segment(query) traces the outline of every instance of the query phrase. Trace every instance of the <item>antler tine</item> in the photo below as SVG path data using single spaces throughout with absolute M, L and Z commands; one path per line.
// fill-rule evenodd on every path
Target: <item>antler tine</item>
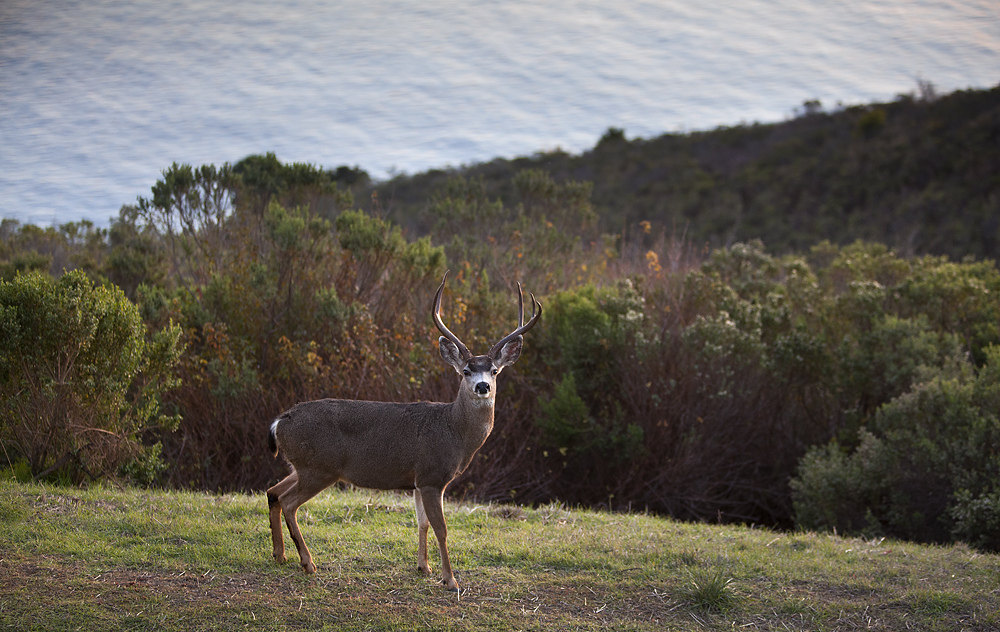
M 496 358 L 504 346 L 512 340 L 522 335 L 533 327 L 541 316 L 542 310 L 542 306 L 535 298 L 533 293 L 529 293 L 532 305 L 532 314 L 527 323 L 524 322 L 523 296 L 520 285 L 518 282 L 519 312 L 519 323 L 516 329 L 496 343 L 491 349 L 488 355 L 491 357 Z
M 463 358 L 467 359 L 473 356 L 467 346 L 454 334 L 445 326 L 440 316 L 440 308 L 443 292 L 448 275 L 450 271 L 446 271 L 441 284 L 436 293 L 432 313 L 432 317 L 435 324 L 440 331 L 445 337 L 456 345 Z
M 520 282 L 516 282 L 517 287 L 518 291 L 518 304 L 519 312 L 518 327 L 523 326 L 524 322 L 524 316 L 523 295 L 521 286 Z

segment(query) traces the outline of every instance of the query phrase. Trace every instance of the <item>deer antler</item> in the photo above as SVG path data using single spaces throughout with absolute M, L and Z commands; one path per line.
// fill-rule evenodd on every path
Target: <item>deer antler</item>
M 529 293 L 532 305 L 532 315 L 526 324 L 524 321 L 524 312 L 523 295 L 520 283 L 517 283 L 519 308 L 519 312 L 518 327 L 512 332 L 500 340 L 491 348 L 488 354 L 491 358 L 496 358 L 506 344 L 512 340 L 522 335 L 534 326 L 540 317 L 542 312 L 542 305 L 534 298 L 533 293 Z
M 432 313 L 432 317 L 436 326 L 444 336 L 446 338 L 456 345 L 463 359 L 467 360 L 472 357 L 472 354 L 463 342 L 445 326 L 440 316 L 440 306 L 443 292 L 449 271 L 446 271 L 441 284 L 437 291 L 434 301 Z

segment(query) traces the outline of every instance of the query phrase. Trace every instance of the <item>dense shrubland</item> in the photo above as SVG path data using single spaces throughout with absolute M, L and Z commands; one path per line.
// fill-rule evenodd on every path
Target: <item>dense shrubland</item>
M 429 226 L 421 211 L 428 195 L 457 173 L 482 180 L 488 195 L 510 201 L 514 175 L 525 169 L 541 169 L 558 179 L 593 182 L 592 203 L 603 231 L 618 232 L 640 221 L 651 221 L 683 234 L 694 243 L 717 248 L 762 237 L 773 252 L 805 251 L 822 239 L 845 244 L 859 239 L 886 244 L 903 255 L 940 254 L 959 260 L 968 255 L 998 260 L 1000 251 L 1000 87 L 939 95 L 924 81 L 917 94 L 902 95 L 890 103 L 845 106 L 807 102 L 794 119 L 778 124 L 747 124 L 696 133 L 672 133 L 653 138 L 626 139 L 624 130 L 610 128 L 594 148 L 576 156 L 557 150 L 523 158 L 501 159 L 456 169 L 400 176 L 375 186 L 382 200 L 391 200 L 392 220 L 418 232 Z
M 363 173 L 279 162 L 268 154 L 221 167 L 173 165 L 138 204 L 126 207 L 106 231 L 84 222 L 46 229 L 5 220 L 0 229 L 2 340 L 0 432 L 5 461 L 21 476 L 62 477 L 79 481 L 114 476 L 181 487 L 213 489 L 261 489 L 282 470 L 266 451 L 265 428 L 276 413 L 300 400 L 323 397 L 405 400 L 453 398 L 456 378 L 438 358 L 429 301 L 445 269 L 452 269 L 443 317 L 473 350 L 481 352 L 516 324 L 515 280 L 545 303 L 544 321 L 529 334 L 521 361 L 501 378 L 496 431 L 452 490 L 456 495 L 531 503 L 554 499 L 596 506 L 653 510 L 688 519 L 760 522 L 944 541 L 956 537 L 987 548 L 1000 549 L 1000 299 L 1000 276 L 993 261 L 903 255 L 877 242 L 820 242 L 796 254 L 779 254 L 752 240 L 714 249 L 697 248 L 663 223 L 641 220 L 612 235 L 602 232 L 590 185 L 530 168 L 511 177 L 506 195 L 496 198 L 482 177 L 453 177 L 427 197 L 411 234 L 389 219 L 377 195 L 360 203 L 353 197 L 366 191 Z

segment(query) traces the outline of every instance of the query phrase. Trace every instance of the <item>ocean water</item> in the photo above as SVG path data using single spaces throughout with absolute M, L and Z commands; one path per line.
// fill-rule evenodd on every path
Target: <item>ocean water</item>
M 149 188 L 172 161 L 196 164 L 234 162 L 252 153 L 275 152 L 281 160 L 309 162 L 326 167 L 356 164 L 377 178 L 561 148 L 575 153 L 591 147 L 609 126 L 623 128 L 629 138 L 788 118 L 805 100 L 818 99 L 827 107 L 888 99 L 917 89 L 918 81 L 931 82 L 940 93 L 1000 83 L 1000 4 L 995 0 L 748 0 L 733 2 L 552 0 L 540 3 L 523 0 L 312 2 L 301 0 L 0 0 L 0 217 L 45 224 L 88 219 L 102 225 Z

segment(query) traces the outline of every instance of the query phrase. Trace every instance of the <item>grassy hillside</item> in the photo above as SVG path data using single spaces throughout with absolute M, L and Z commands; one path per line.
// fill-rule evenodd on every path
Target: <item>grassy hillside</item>
M 493 505 L 448 504 L 451 549 L 464 590 L 457 596 L 415 572 L 415 526 L 409 496 L 352 491 L 328 491 L 300 511 L 300 522 L 320 568 L 316 576 L 304 576 L 294 562 L 280 567 L 271 560 L 264 495 L 216 495 L 125 489 L 71 489 L 4 483 L 0 485 L 0 629 L 37 630 L 316 630 L 380 630 L 401 629 L 494 630 L 613 629 L 993 630 L 1000 626 L 1000 556 L 978 554 L 962 546 L 931 547 L 888 541 L 679 523 L 647 516 L 572 511 L 556 504 L 533 509 Z
M 396 220 L 422 235 L 431 225 L 426 216 L 429 201 L 454 176 L 483 180 L 487 192 L 510 203 L 514 198 L 514 175 L 525 169 L 540 169 L 559 181 L 585 181 L 593 184 L 593 203 L 605 231 L 619 232 L 643 220 L 667 227 L 701 246 L 717 247 L 758 238 L 777 252 L 801 251 L 824 239 L 843 244 L 860 239 L 884 243 L 904 254 L 943 254 L 959 260 L 966 255 L 1000 258 L 1000 89 L 962 91 L 940 97 L 925 85 L 920 96 L 905 95 L 891 102 L 829 109 L 815 102 L 806 105 L 795 119 L 775 124 L 747 124 L 701 132 L 627 140 L 622 130 L 610 129 L 593 149 L 576 156 L 559 151 L 398 177 L 377 187 L 379 198 Z

